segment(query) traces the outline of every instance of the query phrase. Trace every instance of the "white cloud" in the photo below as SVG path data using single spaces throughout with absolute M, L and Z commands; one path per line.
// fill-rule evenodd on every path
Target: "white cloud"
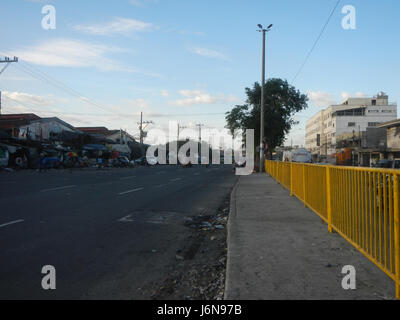
M 315 107 L 327 107 L 331 105 L 335 105 L 338 104 L 338 100 L 340 100 L 344 101 L 351 97 L 356 98 L 361 98 L 369 96 L 365 93 L 359 92 L 354 93 L 356 94 L 352 94 L 348 92 L 342 92 L 340 95 L 340 99 L 338 99 L 333 95 L 327 92 L 319 91 L 308 91 L 307 95 L 310 100 Z
M 14 103 L 19 103 L 23 104 L 27 103 L 28 104 L 32 104 L 36 106 L 48 106 L 53 104 L 54 100 L 44 96 L 34 95 L 26 93 L 17 92 L 13 92 L 3 91 L 2 93 L 3 97 L 7 98 Z
M 104 71 L 114 71 L 139 72 L 137 69 L 123 66 L 117 62 L 106 57 L 106 54 L 111 53 L 122 52 L 123 50 L 116 47 L 112 47 L 80 41 L 81 40 L 59 39 L 53 39 L 53 40 L 42 42 L 36 45 L 29 47 L 25 47 L 17 50 L 16 55 L 20 57 L 21 60 L 24 60 L 34 64 L 55 67 L 92 67 Z
M 361 92 L 357 92 L 354 94 L 353 94 L 346 92 L 342 92 L 341 95 L 342 100 L 344 101 L 352 97 L 355 98 L 362 98 L 367 97 L 367 94 L 365 94 Z
M 126 103 L 130 106 L 132 106 L 136 108 L 137 109 L 141 110 L 145 109 L 149 107 L 149 103 L 145 99 L 139 98 L 140 99 L 129 100 L 125 100 Z
M 223 53 L 218 51 L 206 48 L 200 47 L 192 47 L 188 49 L 190 50 L 189 51 L 195 54 L 199 55 L 203 57 L 218 59 L 225 60 L 229 60 Z
M 334 96 L 331 94 L 326 92 L 320 91 L 308 91 L 307 95 L 310 100 L 315 107 L 327 107 L 331 105 L 336 104 L 336 100 Z
M 151 31 L 155 28 L 153 24 L 133 19 L 130 19 L 118 17 L 113 20 L 109 22 L 103 24 L 83 25 L 77 25 L 73 27 L 76 31 L 78 31 L 93 35 L 106 36 L 117 35 L 130 35 L 134 33 L 141 32 Z
M 189 106 L 199 104 L 215 104 L 221 102 L 233 102 L 238 101 L 236 97 L 232 95 L 226 96 L 221 94 L 217 95 L 213 95 L 204 91 L 200 90 L 182 90 L 178 92 L 185 98 L 169 102 L 170 105 L 185 106 Z

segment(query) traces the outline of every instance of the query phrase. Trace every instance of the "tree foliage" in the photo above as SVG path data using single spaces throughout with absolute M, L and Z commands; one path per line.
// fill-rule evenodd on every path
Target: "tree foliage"
M 285 137 L 297 122 L 293 118 L 295 114 L 307 108 L 308 97 L 297 90 L 286 81 L 281 79 L 274 78 L 267 81 L 264 88 L 265 109 L 264 120 L 264 133 L 265 141 L 267 142 L 270 150 L 284 143 Z M 247 99 L 244 105 L 236 105 L 231 111 L 226 113 L 226 128 L 230 130 L 233 136 L 238 130 L 255 129 L 255 144 L 260 145 L 260 125 L 261 103 L 261 86 L 257 81 L 252 88 L 246 88 Z

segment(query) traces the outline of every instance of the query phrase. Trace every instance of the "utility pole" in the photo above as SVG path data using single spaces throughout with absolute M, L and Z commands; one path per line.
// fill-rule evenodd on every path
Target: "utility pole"
M 143 121 L 143 112 L 141 112 L 141 117 L 139 125 L 140 135 L 140 144 L 144 145 L 143 144 L 146 133 L 144 130 L 146 129 L 147 125 L 152 124 L 153 124 L 153 121 Z M 145 124 L 145 128 L 144 126 Z
M 4 72 L 11 63 L 17 63 L 19 58 L 15 57 L 12 59 L 8 58 L 10 57 L 5 57 L 4 59 L 0 58 L 0 64 L 3 63 L 5 63 L 5 65 L 0 71 L 0 75 Z M 0 114 L 1 116 L 2 103 L 1 90 L 0 93 Z
M 180 126 L 179 122 L 178 124 L 178 127 L 177 140 L 179 143 L 180 135 L 180 131 L 181 129 L 185 129 L 188 127 L 184 126 Z
M 195 126 L 199 127 L 199 142 L 201 146 L 202 139 L 201 132 L 201 128 L 205 125 L 203 124 L 198 124 Z
M 0 58 L 0 63 L 4 63 L 6 64 L 0 72 L 0 76 L 2 74 L 11 63 L 17 63 L 19 58 L 15 57 L 12 59 L 8 58 L 10 57 L 6 57 L 3 59 L 4 58 Z
M 259 32 L 262 32 L 263 36 L 262 49 L 262 71 L 261 92 L 261 114 L 260 135 L 260 173 L 264 172 L 263 171 L 264 165 L 264 108 L 265 110 L 264 102 L 265 104 L 264 97 L 265 75 L 265 46 L 266 32 L 269 32 L 273 25 L 269 25 L 265 30 L 261 24 L 257 24 L 260 30 L 256 30 Z
M 199 149 L 200 158 L 202 156 L 201 153 L 202 145 L 202 141 L 201 128 L 205 125 L 203 124 L 198 124 L 195 126 L 199 127 L 199 147 L 200 151 Z

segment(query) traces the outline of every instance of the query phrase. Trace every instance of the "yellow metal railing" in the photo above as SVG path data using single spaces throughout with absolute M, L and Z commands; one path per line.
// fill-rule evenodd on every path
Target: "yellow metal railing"
M 392 170 L 329 166 L 271 161 L 267 160 L 265 164 L 266 172 L 299 199 L 327 223 L 329 232 L 336 231 L 374 263 L 391 278 L 396 282 L 396 297 L 400 300 L 400 226 L 399 179 L 400 171 Z

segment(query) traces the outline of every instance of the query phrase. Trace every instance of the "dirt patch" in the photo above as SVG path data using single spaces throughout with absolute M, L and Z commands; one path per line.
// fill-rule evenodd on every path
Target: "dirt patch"
M 227 249 L 227 232 L 226 227 L 229 214 L 229 210 L 230 194 L 224 200 L 218 210 L 214 215 L 202 216 L 198 216 L 186 219 L 185 224 L 191 231 L 185 240 L 183 249 L 176 250 L 175 263 L 168 277 L 159 283 L 154 285 L 152 292 L 151 299 L 156 300 L 222 300 L 224 295 L 226 265 Z

